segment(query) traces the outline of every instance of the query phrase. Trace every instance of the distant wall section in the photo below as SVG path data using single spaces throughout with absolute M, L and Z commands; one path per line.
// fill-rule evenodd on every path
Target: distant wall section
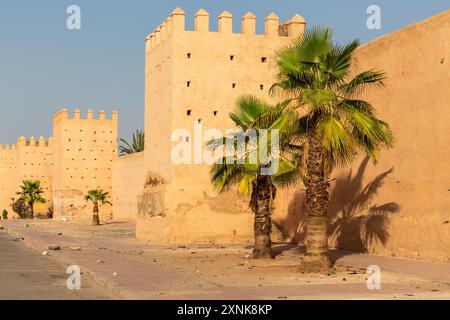
M 113 162 L 112 195 L 113 193 L 113 216 L 115 220 L 137 220 L 138 204 L 138 194 L 142 191 L 145 180 L 144 152 L 141 152 L 115 158 Z

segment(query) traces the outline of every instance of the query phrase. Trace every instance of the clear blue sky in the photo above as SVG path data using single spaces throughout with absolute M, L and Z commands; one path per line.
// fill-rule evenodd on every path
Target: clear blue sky
M 120 136 L 128 137 L 133 130 L 143 127 L 144 71 L 144 37 L 166 18 L 175 7 L 180 6 L 186 11 L 188 27 L 192 29 L 194 13 L 202 7 L 211 13 L 213 22 L 212 27 L 216 28 L 215 17 L 224 10 L 232 12 L 238 20 L 246 12 L 250 10 L 256 14 L 258 31 L 262 33 L 264 17 L 273 10 L 282 20 L 289 19 L 295 12 L 304 16 L 310 25 L 322 24 L 331 26 L 335 29 L 337 41 L 344 42 L 357 38 L 365 42 L 414 22 L 422 20 L 450 8 L 450 0 L 339 0 L 202 0 L 177 1 L 129 0 L 0 0 L 0 143 L 14 143 L 19 136 L 51 136 L 51 117 L 54 112 L 65 106 L 69 108 L 80 107 L 83 112 L 90 106 L 97 111 L 103 108 L 109 112 L 116 108 L 120 114 Z M 366 8 L 372 4 L 380 5 L 382 12 L 382 29 L 373 31 L 366 28 Z M 71 31 L 66 28 L 66 8 L 73 4 L 81 6 L 81 30 Z M 241 30 L 237 23 L 236 29 Z

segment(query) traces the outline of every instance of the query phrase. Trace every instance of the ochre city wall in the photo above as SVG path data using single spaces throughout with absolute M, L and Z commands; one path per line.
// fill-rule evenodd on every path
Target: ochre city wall
M 0 194 L 0 211 L 7 210 L 9 218 L 13 218 L 15 214 L 10 206 L 13 198 L 17 199 L 17 192 L 21 190 L 20 188 L 24 180 L 40 180 L 43 192 L 42 196 L 47 200 L 44 204 L 36 203 L 34 208 L 36 215 L 46 215 L 52 206 L 51 195 L 52 161 L 51 138 L 47 141 L 42 137 L 35 141 L 34 136 L 27 140 L 25 137 L 20 137 L 15 145 L 10 146 L 0 147 L 0 175 L 1 179 Z
M 359 248 L 366 240 L 370 251 L 380 254 L 450 262 L 450 95 L 449 91 L 450 77 L 450 10 L 441 14 L 370 42 L 358 49 L 359 70 L 376 69 L 386 71 L 387 77 L 384 88 L 369 89 L 365 97 L 377 109 L 379 117 L 389 122 L 396 135 L 395 148 L 380 154 L 378 165 L 357 161 L 351 170 L 343 170 L 336 175 L 331 212 L 332 225 L 337 229 L 332 241 L 341 247 Z
M 0 188 L 0 215 L 4 210 L 8 210 L 8 215 L 11 219 L 14 213 L 10 207 L 11 199 L 15 196 L 16 188 L 16 145 L 8 145 L 8 144 L 4 146 L 0 144 L 0 175 L 1 179 Z
M 144 153 L 142 152 L 115 158 L 113 162 L 112 192 L 113 196 L 113 215 L 114 219 L 125 220 L 137 220 L 138 205 L 138 195 L 142 190 L 145 182 Z
M 109 120 L 103 110 L 95 119 L 92 109 L 88 109 L 85 120 L 81 117 L 79 108 L 74 110 L 73 115 L 69 116 L 67 109 L 62 109 L 53 117 L 53 131 L 54 141 L 51 137 L 47 141 L 42 137 L 36 140 L 32 137 L 27 140 L 24 136 L 18 139 L 16 145 L 0 147 L 0 210 L 7 209 L 10 217 L 15 217 L 10 206 L 12 198 L 17 198 L 16 194 L 24 180 L 40 180 L 43 192 L 42 196 L 47 200 L 45 204 L 35 204 L 35 211 L 37 215 L 46 215 L 53 208 L 55 220 L 64 217 L 70 220 L 92 220 L 92 207 L 84 201 L 84 197 L 89 189 L 101 188 L 110 193 L 109 200 L 112 201 L 112 166 L 117 150 L 117 125 L 118 115 L 114 112 Z M 112 207 L 106 206 L 101 209 L 101 218 L 112 218 Z

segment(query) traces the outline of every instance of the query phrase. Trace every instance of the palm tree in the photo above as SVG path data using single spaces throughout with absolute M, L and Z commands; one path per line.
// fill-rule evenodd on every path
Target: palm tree
M 227 137 L 214 140 L 207 144 L 209 148 L 215 150 L 221 147 L 228 153 L 212 166 L 210 174 L 212 183 L 221 193 L 233 186 L 238 186 L 238 192 L 246 196 L 250 196 L 249 208 L 254 212 L 254 224 L 255 246 L 252 255 L 254 259 L 265 258 L 272 258 L 272 252 L 270 235 L 272 226 L 271 215 L 273 204 L 276 194 L 277 187 L 285 187 L 294 184 L 300 180 L 296 170 L 295 159 L 288 159 L 288 155 L 276 154 L 275 150 L 271 148 L 272 156 L 264 162 L 260 155 L 261 144 L 257 143 L 253 144 L 246 137 L 248 130 L 253 129 L 257 136 L 258 140 L 262 139 L 259 129 L 279 130 L 280 149 L 283 151 L 288 143 L 292 125 L 296 120 L 295 112 L 288 109 L 287 104 L 281 104 L 273 107 L 251 96 L 238 98 L 236 109 L 229 115 L 241 132 Z M 263 173 L 263 168 L 267 169 L 277 159 L 279 164 L 277 172 L 273 172 L 268 175 Z M 238 149 L 236 153 L 230 156 L 228 154 L 231 144 L 233 150 Z M 265 145 L 272 145 L 272 140 L 271 140 Z
M 29 218 L 34 219 L 34 203 L 45 203 L 46 201 L 41 195 L 43 191 L 39 180 L 24 180 L 22 186 L 19 187 L 23 190 L 16 193 L 22 201 L 28 205 L 30 210 Z
M 330 175 L 336 166 L 350 164 L 359 150 L 364 150 L 375 163 L 380 149 L 392 147 L 395 138 L 387 123 L 378 119 L 372 104 L 359 98 L 364 90 L 371 86 L 382 86 L 386 74 L 375 70 L 366 71 L 353 75 L 354 53 L 360 42 L 356 40 L 344 46 L 334 43 L 332 29 L 321 27 L 315 27 L 308 30 L 291 45 L 277 52 L 277 63 L 279 71 L 279 78 L 277 83 L 272 86 L 272 92 L 278 91 L 289 98 L 303 112 L 299 122 L 299 136 L 303 139 L 306 162 L 306 200 L 308 217 L 307 232 L 307 253 L 304 262 L 305 270 L 322 270 L 331 266 L 331 260 L 328 255 L 327 228 L 327 214 L 329 199 Z
M 120 139 L 120 141 L 124 144 L 120 146 L 119 147 L 119 151 L 121 155 L 125 155 L 129 154 L 138 153 L 144 151 L 144 131 L 136 130 L 132 137 L 132 141 L 131 145 L 124 139 Z
M 105 192 L 101 189 L 93 189 L 95 190 L 90 190 L 85 197 L 85 199 L 88 203 L 90 200 L 93 204 L 93 225 L 100 225 L 99 212 L 99 205 L 103 205 L 107 204 L 112 205 L 112 203 L 107 200 L 109 193 Z

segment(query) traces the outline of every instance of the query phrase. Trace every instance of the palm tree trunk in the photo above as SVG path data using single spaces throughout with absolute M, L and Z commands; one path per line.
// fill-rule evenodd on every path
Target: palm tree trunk
M 34 219 L 34 204 L 31 200 L 31 202 L 29 202 L 30 209 L 30 213 L 29 217 L 30 219 Z
M 99 214 L 99 208 L 97 203 L 94 203 L 93 210 L 93 225 L 100 225 Z
M 329 269 L 332 265 L 331 260 L 328 255 L 328 244 L 327 229 L 328 221 L 327 217 L 329 198 L 329 185 L 325 170 L 325 159 L 326 153 L 322 145 L 321 138 L 315 133 L 315 124 L 310 124 L 310 128 L 308 132 L 307 184 L 306 199 L 308 219 L 307 230 L 307 254 L 304 260 L 305 271 L 320 272 Z
M 254 227 L 255 245 L 252 256 L 253 259 L 269 258 L 273 258 L 272 251 L 270 234 L 272 225 L 271 216 L 271 204 L 274 193 L 274 187 L 269 176 L 258 176 L 256 181 L 253 186 L 252 207 L 255 215 L 254 222 Z

